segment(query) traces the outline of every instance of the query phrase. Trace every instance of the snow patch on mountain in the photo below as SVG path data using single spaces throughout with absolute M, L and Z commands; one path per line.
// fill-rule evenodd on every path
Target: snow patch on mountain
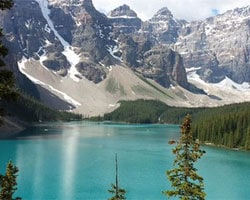
M 219 87 L 231 90 L 234 89 L 232 90 L 245 91 L 250 91 L 250 83 L 245 82 L 241 84 L 239 84 L 230 79 L 230 78 L 227 77 L 219 83 L 215 84 L 214 85 Z
M 187 73 L 188 81 L 192 83 L 198 87 L 203 88 L 205 92 L 209 95 L 214 95 L 221 98 L 226 103 L 229 99 L 234 102 L 240 102 L 249 101 L 250 99 L 250 83 L 245 82 L 241 84 L 239 84 L 227 77 L 225 79 L 218 83 L 208 83 L 202 80 L 198 74 L 197 75 L 196 70 L 200 68 L 194 68 L 190 69 L 189 69 Z
M 68 103 L 72 104 L 77 107 L 81 106 L 81 104 L 77 101 L 75 100 L 65 93 L 57 89 L 50 85 L 45 83 L 42 81 L 41 81 L 27 73 L 26 74 L 25 68 L 26 70 L 25 63 L 29 61 L 29 60 L 23 57 L 21 61 L 18 62 L 18 67 L 20 72 L 24 75 L 30 80 L 34 83 L 42 86 L 47 87 L 52 91 L 57 93 L 63 96 L 63 97 Z
M 64 51 L 62 53 L 64 54 L 71 65 L 71 66 L 68 72 L 70 77 L 75 81 L 78 82 L 79 80 L 78 76 L 79 77 L 81 77 L 81 74 L 77 71 L 76 67 L 75 67 L 78 62 L 79 64 L 80 58 L 75 52 L 68 42 L 65 41 L 56 30 L 53 23 L 49 17 L 50 11 L 48 8 L 48 1 L 46 0 L 36 0 L 38 3 L 41 9 L 42 13 L 48 24 L 49 28 L 53 31 L 55 35 L 59 40 L 63 46 L 64 47 Z
M 121 19 L 134 19 L 138 17 L 134 16 L 125 15 L 119 16 L 113 16 L 109 15 L 106 17 L 113 19 L 118 19 L 116 18 Z
M 119 51 L 119 47 L 117 45 L 113 46 L 112 45 L 108 45 L 106 46 L 108 51 L 112 57 L 113 57 L 121 62 L 123 62 L 121 57 L 116 56 L 115 53 L 117 53 Z

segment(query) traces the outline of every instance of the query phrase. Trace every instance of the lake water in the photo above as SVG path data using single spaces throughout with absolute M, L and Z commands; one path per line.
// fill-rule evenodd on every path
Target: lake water
M 0 166 L 1 172 L 4 173 L 5 165 L 10 159 L 19 167 L 20 171 L 18 178 L 18 190 L 15 194 L 21 196 L 25 200 L 105 200 L 112 196 L 106 191 L 111 188 L 110 185 L 115 182 L 115 163 L 114 158 L 116 153 L 118 154 L 119 170 L 119 180 L 121 187 L 125 188 L 127 192 L 126 196 L 128 200 L 160 200 L 167 199 L 161 192 L 171 187 L 164 171 L 171 169 L 174 157 L 171 152 L 173 146 L 168 144 L 168 139 L 175 139 L 179 137 L 179 127 L 174 125 L 136 125 L 114 124 L 83 122 L 72 122 L 70 123 L 63 123 L 43 124 L 29 129 L 23 132 L 19 138 L 0 141 Z M 206 195 L 208 200 L 250 200 L 250 152 L 245 152 L 226 150 L 213 147 L 202 147 L 207 152 L 196 166 L 198 173 L 204 178 Z

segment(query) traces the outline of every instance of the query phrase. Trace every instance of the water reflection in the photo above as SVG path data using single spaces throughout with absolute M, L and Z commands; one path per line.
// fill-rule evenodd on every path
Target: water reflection
M 62 153 L 63 160 L 62 165 L 63 166 L 61 174 L 63 175 L 62 186 L 64 192 L 65 190 L 65 195 L 62 199 L 73 199 L 74 189 L 74 179 L 76 175 L 76 163 L 78 143 L 80 133 L 81 129 L 77 126 L 72 126 L 70 131 L 66 129 L 63 129 L 62 132 L 63 137 L 67 137 L 67 138 L 64 142 L 64 147 Z

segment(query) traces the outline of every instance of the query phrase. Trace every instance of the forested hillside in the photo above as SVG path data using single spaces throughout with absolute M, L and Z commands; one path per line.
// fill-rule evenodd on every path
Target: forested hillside
M 135 123 L 167 123 L 178 124 L 181 122 L 185 115 L 194 113 L 199 111 L 204 109 L 200 108 L 183 108 L 171 107 L 159 101 L 153 100 L 136 100 L 134 101 L 122 101 L 120 102 L 121 104 L 119 108 L 112 112 L 111 113 L 105 114 L 103 118 L 100 118 L 100 120 L 106 120 L 122 122 Z
M 111 113 L 103 115 L 105 116 L 98 120 L 107 120 L 132 123 L 167 123 L 180 124 L 185 115 L 190 114 L 193 122 L 192 127 L 194 136 L 204 143 L 211 143 L 232 148 L 237 148 L 250 149 L 250 102 L 223 106 L 214 108 L 183 108 L 171 107 L 159 101 L 149 100 L 137 100 L 132 102 L 126 101 L 121 101 L 121 106 Z
M 17 100 L 12 102 L 8 102 L 0 101 L 0 103 L 5 109 L 6 114 L 10 116 L 14 116 L 19 118 L 20 120 L 29 122 L 48 121 L 56 121 L 61 120 L 65 121 L 72 120 L 78 120 L 82 119 L 82 115 L 77 114 L 68 112 L 60 111 L 49 108 L 46 106 L 42 104 L 35 99 L 29 96 L 24 94 L 20 94 Z
M 200 139 L 200 141 L 212 143 L 216 145 L 220 145 L 232 148 L 237 148 L 250 149 L 250 103 L 242 103 L 240 104 L 234 104 L 216 108 L 212 108 L 204 110 L 198 113 L 194 116 L 193 125 L 192 124 L 194 136 Z

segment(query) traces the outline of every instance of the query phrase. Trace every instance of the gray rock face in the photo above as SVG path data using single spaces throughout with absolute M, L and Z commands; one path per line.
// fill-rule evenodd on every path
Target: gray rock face
M 141 35 L 150 39 L 155 45 L 165 45 L 180 53 L 183 58 L 184 66 L 187 68 L 195 67 L 200 69 L 198 72 L 202 79 L 208 82 L 218 82 L 222 80 L 227 76 L 237 83 L 250 82 L 250 63 L 249 59 L 250 55 L 250 38 L 249 34 L 250 30 L 250 6 L 242 8 L 238 8 L 217 16 L 208 18 L 202 21 L 194 21 L 189 23 L 183 20 L 178 20 L 174 18 L 170 11 L 166 8 L 160 10 L 148 21 L 144 22 L 140 32 Z
M 250 29 L 250 5 L 248 7 L 232 10 L 218 16 L 209 18 L 203 21 L 190 23 L 185 27 L 174 48 L 181 53 L 184 58 L 186 67 L 202 67 L 203 70 L 199 73 L 202 75 L 203 79 L 209 82 L 217 82 L 221 80 L 226 76 L 239 83 L 250 81 L 250 63 L 249 59 L 250 55 L 250 41 L 249 37 Z
M 182 20 L 178 20 L 174 18 L 172 14 L 167 7 L 165 7 L 161 9 L 148 21 L 144 22 L 141 31 L 143 33 L 150 36 L 151 40 L 155 42 L 157 45 L 160 44 L 171 44 L 176 42 L 178 38 L 180 29 L 186 22 Z
M 108 17 L 115 18 L 122 18 L 120 17 L 129 18 L 137 18 L 137 15 L 135 11 L 131 10 L 129 6 L 125 4 L 121 6 L 120 6 L 117 8 L 111 11 L 108 15 Z
M 185 88 L 187 88 L 188 84 L 187 80 L 186 73 L 181 56 L 176 52 L 172 51 L 172 50 L 167 48 L 163 49 L 162 47 L 156 47 L 151 50 L 146 52 L 144 55 L 144 62 L 143 67 L 138 68 L 137 70 L 141 72 L 145 77 L 151 78 L 160 84 L 165 87 L 169 87 L 172 85 L 180 85 L 184 87 Z
M 105 70 L 98 67 L 97 67 L 95 63 L 83 62 L 81 62 L 77 64 L 76 67 L 81 74 L 89 80 L 94 82 L 95 83 L 99 83 L 101 81 L 106 78 L 106 74 Z
M 94 8 L 91 0 L 77 0 L 73 1 L 67 0 L 48 0 L 48 8 L 46 2 L 42 2 L 40 6 L 37 1 L 29 0 L 16 0 L 14 6 L 10 11 L 3 13 L 0 21 L 0 25 L 4 28 L 6 35 L 6 43 L 10 50 L 10 54 L 15 55 L 17 61 L 22 59 L 22 57 L 31 58 L 41 61 L 44 66 L 59 73 L 63 76 L 67 75 L 67 72 L 71 65 L 64 54 L 65 46 L 55 33 L 54 29 L 69 45 L 74 47 L 74 51 L 80 58 L 80 62 L 89 63 L 89 67 L 85 68 L 86 72 L 81 69 L 80 72 L 83 76 L 96 83 L 105 77 L 102 73 L 98 73 L 98 71 L 102 70 L 102 66 L 98 63 L 107 64 L 112 64 L 113 59 L 105 47 L 114 43 L 111 39 L 112 26 L 105 15 L 101 14 Z M 53 29 L 43 13 L 43 9 L 48 9 L 49 12 L 49 19 L 53 25 Z M 85 75 L 96 71 L 98 75 L 92 76 Z
M 131 34 L 137 32 L 141 27 L 142 22 L 141 19 L 138 18 L 136 13 L 134 12 L 136 11 L 131 10 L 129 6 L 125 5 L 123 5 L 111 11 L 108 15 L 108 17 L 114 28 L 114 31 L 118 33 L 118 34 L 120 33 Z
M 27 57 L 39 57 L 44 54 L 45 49 L 49 48 L 53 48 L 55 52 L 61 53 L 62 49 L 62 45 L 56 42 L 55 34 L 48 28 L 46 20 L 44 19 L 40 9 L 37 3 L 33 1 L 32 3 L 28 0 L 22 1 L 16 1 L 14 6 L 8 13 L 7 11 L 3 17 L 3 20 L 1 24 L 5 30 L 7 43 L 11 52 L 11 53 L 19 55 L 18 60 L 23 56 Z M 53 45 L 47 45 L 46 42 L 48 42 Z M 25 12 L 22 11 L 25 10 Z
M 56 29 L 70 44 L 78 49 L 77 51 L 82 54 L 82 59 L 77 67 L 85 65 L 84 69 L 83 66 L 79 71 L 83 76 L 92 81 L 96 83 L 102 80 L 107 74 L 103 75 L 104 72 L 100 69 L 103 67 L 99 64 L 100 62 L 104 64 L 112 63 L 112 58 L 109 54 L 105 46 L 110 45 L 114 43 L 110 37 L 112 31 L 112 27 L 106 16 L 100 13 L 95 9 L 91 0 L 76 0 L 74 1 L 64 0 L 64 2 L 58 1 L 49 0 L 51 4 L 50 3 L 51 14 L 51 18 L 56 25 L 57 23 Z M 93 73 L 96 72 L 96 75 L 88 75 Z M 90 63 L 88 67 L 86 67 L 86 63 Z M 98 72 L 102 71 L 102 73 Z

